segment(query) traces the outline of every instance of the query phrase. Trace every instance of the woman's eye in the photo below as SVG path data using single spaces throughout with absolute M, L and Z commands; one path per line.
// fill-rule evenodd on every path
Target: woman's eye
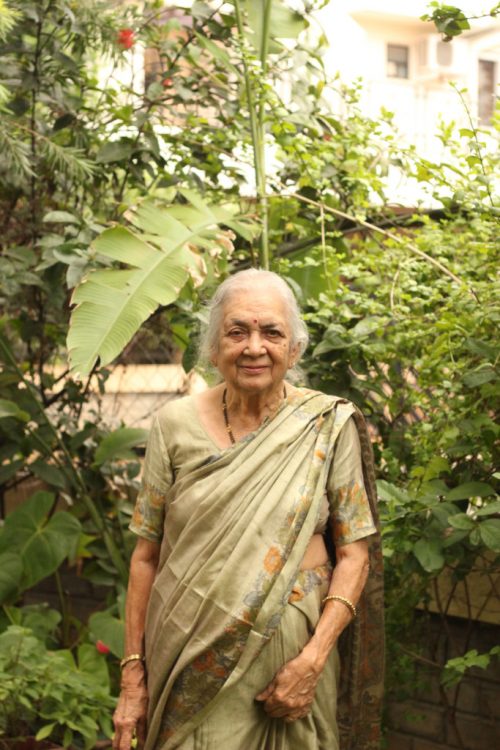
M 281 332 L 279 330 L 275 329 L 271 329 L 267 331 L 267 335 L 272 338 L 280 337 L 281 336 Z
M 232 338 L 240 338 L 244 336 L 245 334 L 243 330 L 239 329 L 233 329 L 228 332 L 228 336 Z

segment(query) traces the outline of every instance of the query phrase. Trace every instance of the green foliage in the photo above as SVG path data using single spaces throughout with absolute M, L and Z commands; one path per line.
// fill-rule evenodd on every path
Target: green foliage
M 19 18 L 19 14 L 13 9 L 3 2 L 0 4 L 0 41 L 4 41 L 15 26 Z
M 444 41 L 450 41 L 454 36 L 458 36 L 464 31 L 470 29 L 470 25 L 468 20 L 463 11 L 456 7 L 447 5 L 437 2 L 432 2 L 428 5 L 434 9 L 432 14 L 426 14 L 422 16 L 422 20 L 434 22 L 436 28 L 443 36 Z
M 29 418 L 29 413 L 22 410 L 13 402 L 4 399 L 0 399 L 0 419 L 11 418 L 26 422 Z
M 494 17 L 500 14 L 500 3 L 495 4 L 488 13 L 483 13 L 479 15 L 467 16 L 460 8 L 453 6 L 435 0 L 429 3 L 429 7 L 433 9 L 432 13 L 424 14 L 421 18 L 425 21 L 433 22 L 436 28 L 443 36 L 443 40 L 448 42 L 470 28 L 469 20 L 473 18 L 483 18 L 489 16 Z
M 37 492 L 31 498 L 9 515 L 0 531 L 0 561 L 2 570 L 0 582 L 0 603 L 18 596 L 20 591 L 30 588 L 39 581 L 54 573 L 65 559 L 75 553 L 81 533 L 81 524 L 75 517 L 66 512 L 59 512 L 49 517 L 54 506 L 55 498 L 53 494 L 45 492 Z
M 489 665 L 493 657 L 500 657 L 500 646 L 495 646 L 488 652 L 481 654 L 475 649 L 466 652 L 463 656 L 448 660 L 442 676 L 442 683 L 445 688 L 450 688 L 457 684 L 463 677 L 467 670 L 474 668 L 486 669 Z
M 126 582 L 127 573 L 123 553 L 117 546 L 122 537 L 121 525 L 123 521 L 118 513 L 108 472 L 114 464 L 95 465 L 95 451 L 109 432 L 87 422 L 79 426 L 78 420 L 83 398 L 79 389 L 66 388 L 60 401 L 61 407 L 69 405 L 69 413 L 59 413 L 53 421 L 44 407 L 43 397 L 47 398 L 45 390 L 39 391 L 30 379 L 25 377 L 17 363 L 10 342 L 0 333 L 0 358 L 4 365 L 3 375 L 4 391 L 30 418 L 21 422 L 13 416 L 0 420 L 0 431 L 4 463 L 1 469 L 1 479 L 6 487 L 30 477 L 43 481 L 55 490 L 84 522 L 82 529 L 84 534 L 97 537 L 106 550 L 115 567 L 115 578 Z M 75 538 L 80 532 L 80 521 L 72 515 L 59 511 L 46 523 L 48 513 L 56 498 L 46 493 L 38 493 L 30 500 L 26 513 L 22 507 L 9 520 L 20 534 L 25 534 L 22 541 L 29 550 L 31 536 L 36 547 L 44 545 L 44 564 L 39 568 L 47 575 L 53 572 L 52 565 L 58 559 L 57 567 L 69 554 L 62 540 L 57 541 L 57 535 L 51 533 L 51 529 L 64 529 L 75 548 L 73 558 L 88 556 L 88 552 L 76 543 Z M 20 550 L 13 535 L 2 533 L 2 553 L 7 555 L 13 576 L 19 566 L 12 555 L 19 556 Z M 10 580 L 10 594 L 14 592 L 13 581 L 21 582 L 20 574 Z M 48 373 L 44 385 L 50 389 L 53 381 Z M 116 469 L 126 476 L 127 466 Z M 53 558 L 49 561 L 53 543 Z
M 107 435 L 101 442 L 95 454 L 95 461 L 98 466 L 107 461 L 118 458 L 134 458 L 130 449 L 134 447 L 145 443 L 148 434 L 146 430 L 138 428 L 132 428 L 122 427 Z
M 2 632 L 12 625 L 21 626 L 28 630 L 48 648 L 57 647 L 58 643 L 58 630 L 62 621 L 61 613 L 58 610 L 52 609 L 45 603 L 40 604 L 26 605 L 19 607 L 2 605 L 2 610 L 0 616 Z
M 99 737 L 112 737 L 110 715 L 115 703 L 109 693 L 109 678 L 105 658 L 89 643 L 79 647 L 76 662 L 70 650 L 51 651 L 26 627 L 11 625 L 0 636 L 0 737 L 36 736 L 38 740 L 47 738 L 64 747 L 74 746 L 89 749 L 93 747 Z
M 416 160 L 413 172 L 443 209 L 433 217 L 423 212 L 408 217 L 402 230 L 406 243 L 399 242 L 397 220 L 393 216 L 390 234 L 373 226 L 351 239 L 338 239 L 324 255 L 318 248 L 306 260 L 281 259 L 276 266 L 302 286 L 313 344 L 304 364 L 312 386 L 351 398 L 363 409 L 374 429 L 386 571 L 387 601 L 387 628 L 391 685 L 401 691 L 401 674 L 407 673 L 410 683 L 415 673 L 407 668 L 424 643 L 414 607 L 428 607 L 432 598 L 444 622 L 453 597 L 441 597 L 435 583 L 443 572 L 451 576 L 452 585 L 469 586 L 468 576 L 479 568 L 487 575 L 498 569 L 500 530 L 496 447 L 499 433 L 495 410 L 499 395 L 497 331 L 500 311 L 495 286 L 498 234 L 498 197 L 495 193 L 493 175 L 498 173 L 498 149 L 478 130 L 458 132 L 452 125 L 442 127 L 441 138 L 448 152 L 440 164 Z M 306 290 L 319 289 L 317 298 Z M 410 245 L 423 253 L 419 256 L 411 250 Z

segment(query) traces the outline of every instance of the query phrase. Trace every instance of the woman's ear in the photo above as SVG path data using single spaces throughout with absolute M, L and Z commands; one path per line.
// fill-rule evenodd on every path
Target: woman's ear
M 298 343 L 290 348 L 290 354 L 288 368 L 289 369 L 293 368 L 297 362 L 299 358 L 300 354 L 300 349 Z

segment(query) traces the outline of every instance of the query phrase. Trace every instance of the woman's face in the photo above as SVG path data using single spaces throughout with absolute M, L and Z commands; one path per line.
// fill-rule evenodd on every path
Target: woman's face
M 298 346 L 291 347 L 291 333 L 284 301 L 275 288 L 268 285 L 262 285 L 257 288 L 239 290 L 232 294 L 223 309 L 223 316 L 217 351 L 213 356 L 212 362 L 219 370 L 225 381 L 235 389 L 251 393 L 256 393 L 271 390 L 283 380 L 289 367 L 293 365 L 297 358 Z

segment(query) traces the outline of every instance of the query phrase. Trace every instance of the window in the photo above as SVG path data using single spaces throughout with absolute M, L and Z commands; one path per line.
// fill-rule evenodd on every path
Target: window
M 387 47 L 387 77 L 408 79 L 409 75 L 409 50 L 408 46 L 388 44 Z
M 496 70 L 496 64 L 494 61 L 482 60 L 478 60 L 478 116 L 480 125 L 489 125 L 494 112 L 495 104 Z

